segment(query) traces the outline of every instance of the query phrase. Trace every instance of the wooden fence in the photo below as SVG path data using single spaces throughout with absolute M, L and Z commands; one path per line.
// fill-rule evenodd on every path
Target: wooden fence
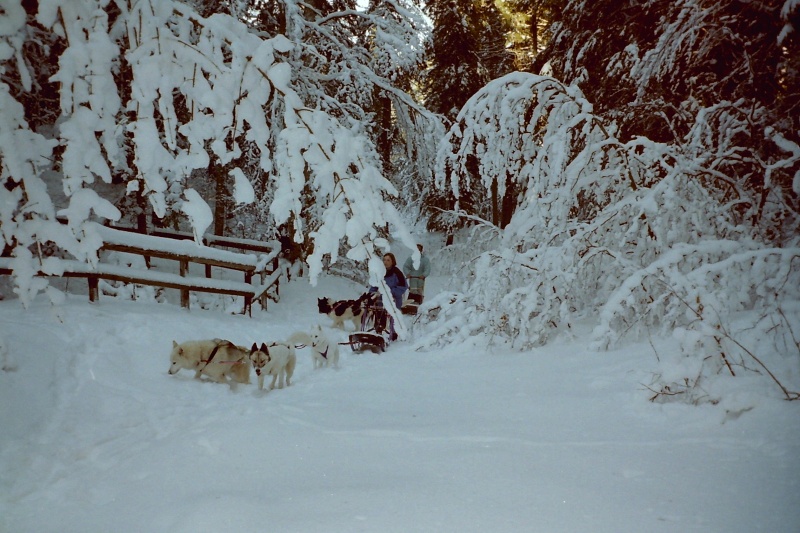
M 135 233 L 132 228 L 95 225 L 103 241 L 102 251 L 117 252 L 139 255 L 145 258 L 147 266 L 153 257 L 177 262 L 179 274 L 160 272 L 150 268 L 140 269 L 104 263 L 90 265 L 79 261 L 64 259 L 59 260 L 53 270 L 40 269 L 36 275 L 87 278 L 90 302 L 99 299 L 99 279 L 175 289 L 180 291 L 181 306 L 188 308 L 192 291 L 240 296 L 244 298 L 243 313 L 250 314 L 253 301 L 259 301 L 264 309 L 270 297 L 277 300 L 279 296 L 280 271 L 278 267 L 280 247 L 277 242 L 264 243 L 256 241 L 207 235 L 204 239 L 205 247 L 196 243 L 192 234 L 161 229 L 148 234 Z M 243 277 L 242 282 L 212 278 L 212 267 L 241 272 Z M 0 258 L 0 274 L 10 274 L 14 271 L 12 258 Z M 189 266 L 192 262 L 205 266 L 205 277 L 189 275 Z M 254 253 L 232 252 L 221 247 Z M 254 281 L 254 276 L 258 276 L 258 281 Z

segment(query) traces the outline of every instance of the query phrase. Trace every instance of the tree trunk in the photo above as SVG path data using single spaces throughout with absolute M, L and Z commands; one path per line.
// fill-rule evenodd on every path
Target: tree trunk
M 498 186 L 496 178 L 491 184 L 491 205 L 492 223 L 494 226 L 498 226 L 500 222 L 499 204 L 498 197 Z
M 509 223 L 517 207 L 516 190 L 515 182 L 508 176 L 506 179 L 506 184 L 505 193 L 502 200 L 502 210 L 499 224 L 500 228 L 505 228 Z
M 209 174 L 215 185 L 214 220 L 214 227 L 213 231 L 215 235 L 224 236 L 226 224 L 228 205 L 230 201 L 228 185 L 228 166 L 219 164 L 212 161 L 209 165 Z
M 380 89 L 374 90 L 374 102 L 378 126 L 378 133 L 377 146 L 382 163 L 384 171 L 390 170 L 392 140 L 391 139 L 392 120 L 391 105 L 391 101 L 383 95 Z

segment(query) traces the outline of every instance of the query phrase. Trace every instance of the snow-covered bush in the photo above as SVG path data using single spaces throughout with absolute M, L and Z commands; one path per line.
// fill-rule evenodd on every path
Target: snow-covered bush
M 799 382 L 800 346 L 788 339 L 799 339 L 797 304 L 800 300 L 800 250 L 797 246 L 798 216 L 785 195 L 793 191 L 750 190 L 732 176 L 743 151 L 736 143 L 747 130 L 746 115 L 736 103 L 722 103 L 699 114 L 694 128 L 681 144 L 666 145 L 639 138 L 623 143 L 614 137 L 614 125 L 602 122 L 576 87 L 566 87 L 549 78 L 517 73 L 491 83 L 468 102 L 440 149 L 438 175 L 443 183 L 446 176 L 465 172 L 469 154 L 482 153 L 480 165 L 486 195 L 497 177 L 512 176 L 520 192 L 517 207 L 507 228 L 499 229 L 495 249 L 476 250 L 476 255 L 456 277 L 464 291 L 426 305 L 432 325 L 423 344 L 430 345 L 452 337 L 481 333 L 504 338 L 521 348 L 543 344 L 583 319 L 596 323 L 593 335 L 600 349 L 652 332 L 685 331 L 685 356 L 701 363 L 703 380 L 694 375 L 681 382 L 695 401 L 694 385 L 722 372 L 786 370 L 786 375 L 771 375 L 788 399 L 797 396 L 781 383 L 788 376 Z M 785 151 L 762 167 L 767 183 L 772 169 L 797 168 L 796 146 L 765 131 L 763 142 L 773 140 Z M 770 342 L 752 346 L 743 343 L 744 331 L 770 324 Z M 675 390 L 674 383 L 652 383 L 653 389 Z M 449 180 L 456 195 L 458 180 Z

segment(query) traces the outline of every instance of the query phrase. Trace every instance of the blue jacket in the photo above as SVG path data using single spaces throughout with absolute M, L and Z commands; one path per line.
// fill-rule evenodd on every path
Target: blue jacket
M 384 281 L 389 288 L 398 309 L 402 307 L 403 296 L 407 289 L 407 284 L 405 276 L 398 267 L 395 266 L 389 269 L 384 277 Z M 370 288 L 370 292 L 374 292 L 378 289 L 375 287 Z

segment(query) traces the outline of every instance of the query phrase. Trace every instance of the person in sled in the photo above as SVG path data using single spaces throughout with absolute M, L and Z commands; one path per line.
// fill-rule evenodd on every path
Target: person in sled
M 398 312 L 402 307 L 403 297 L 408 288 L 407 282 L 403 273 L 397 266 L 397 262 L 393 253 L 386 253 L 383 257 L 383 263 L 386 269 L 386 273 L 384 277 L 384 281 L 387 285 L 393 297 Z M 397 337 L 394 327 L 394 320 L 389 316 L 390 341 L 394 341 Z M 370 287 L 369 292 L 373 293 L 378 291 L 378 287 Z
M 413 256 L 411 255 L 405 260 L 403 271 L 406 273 L 409 287 L 409 300 L 417 304 L 421 304 L 423 300 L 424 296 L 425 279 L 429 276 L 431 269 L 430 260 L 424 254 L 424 249 L 422 244 L 418 243 L 417 247 L 420 253 L 419 268 L 414 268 L 413 263 Z

